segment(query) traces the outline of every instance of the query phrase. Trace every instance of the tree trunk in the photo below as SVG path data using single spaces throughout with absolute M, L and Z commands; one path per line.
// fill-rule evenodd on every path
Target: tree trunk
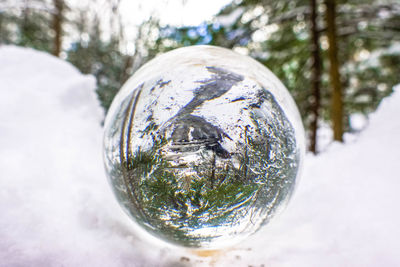
M 311 68 L 312 74 L 311 80 L 312 86 L 312 95 L 311 112 L 312 116 L 310 126 L 310 143 L 309 150 L 315 154 L 317 153 L 317 138 L 318 124 L 320 104 L 320 91 L 321 69 L 321 63 L 319 47 L 319 34 L 317 22 L 317 0 L 311 0 L 310 4 L 311 6 L 311 15 L 310 19 L 311 27 L 311 54 L 313 63 Z
M 54 8 L 55 10 L 53 16 L 53 28 L 55 36 L 54 35 L 53 50 L 53 55 L 58 56 L 59 58 L 62 47 L 62 25 L 63 17 L 64 5 L 63 0 L 54 0 Z
M 332 88 L 331 116 L 332 117 L 334 140 L 339 141 L 343 141 L 343 107 L 342 92 L 339 69 L 338 52 L 337 43 L 336 24 L 336 5 L 335 0 L 325 0 L 326 8 L 326 13 L 327 33 L 329 45 L 329 50 L 330 72 L 330 80 Z
M 23 14 L 23 19 L 21 29 L 21 33 L 20 35 L 25 38 L 28 36 L 29 32 L 29 19 L 30 13 L 29 6 L 27 2 L 25 2 L 25 5 L 22 12 Z M 21 45 L 20 43 L 19 45 Z
M 133 64 L 134 58 L 134 56 L 127 55 L 125 58 L 125 59 L 122 71 L 121 72 L 120 79 L 119 79 L 121 84 L 124 84 L 129 78 L 131 74 L 131 68 Z

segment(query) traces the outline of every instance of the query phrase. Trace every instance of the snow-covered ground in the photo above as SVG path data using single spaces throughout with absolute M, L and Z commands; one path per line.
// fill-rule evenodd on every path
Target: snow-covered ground
M 346 144 L 332 144 L 325 152 L 318 156 L 307 155 L 304 172 L 294 196 L 285 211 L 257 234 L 236 247 L 221 251 L 197 252 L 151 244 L 135 234 L 130 220 L 117 204 L 105 177 L 101 155 L 102 113 L 95 96 L 95 82 L 92 76 L 84 76 L 69 64 L 44 53 L 22 48 L 2 46 L 0 53 L 0 266 L 226 266 L 400 266 L 400 217 L 397 206 L 400 202 L 400 105 L 400 88 L 390 97 L 384 100 L 376 113 L 370 116 L 371 120 L 366 130 Z

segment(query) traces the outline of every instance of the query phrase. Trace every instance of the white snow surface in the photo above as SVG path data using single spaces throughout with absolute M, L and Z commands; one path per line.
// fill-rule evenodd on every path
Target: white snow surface
M 240 245 L 224 250 L 202 253 L 154 243 L 135 233 L 133 225 L 117 203 L 105 177 L 102 159 L 102 131 L 101 122 L 103 114 L 95 95 L 95 81 L 93 77 L 80 74 L 73 66 L 47 54 L 29 49 L 7 46 L 0 46 L 0 221 L 0 266 L 250 266 L 400 266 L 400 216 L 398 212 L 400 179 L 400 85 L 392 95 L 383 101 L 376 113 L 371 115 L 368 127 L 360 134 L 345 144 L 332 143 L 320 156 L 306 155 L 304 170 L 296 191 L 285 211 L 275 218 L 263 229 Z

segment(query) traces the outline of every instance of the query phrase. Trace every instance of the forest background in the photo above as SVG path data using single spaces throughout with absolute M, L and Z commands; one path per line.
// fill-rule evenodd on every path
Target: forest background
M 309 150 L 315 153 L 324 148 L 318 142 L 321 128 L 330 128 L 331 140 L 343 141 L 344 133 L 360 131 L 366 125 L 368 114 L 375 110 L 382 99 L 392 93 L 394 85 L 400 82 L 400 2 L 396 0 L 283 0 L 279 1 L 261 0 L 241 0 L 229 1 L 211 18 L 196 25 L 172 24 L 165 23 L 156 11 L 143 18 L 141 6 L 128 11 L 134 16 L 140 17 L 140 23 L 127 25 L 122 15 L 125 8 L 119 0 L 91 0 L 83 8 L 72 1 L 60 0 L 35 0 L 13 1 L 4 0 L 0 4 L 0 44 L 11 44 L 28 47 L 49 52 L 75 65 L 82 73 L 95 75 L 97 83 L 97 94 L 106 114 L 112 100 L 127 79 L 141 66 L 159 54 L 179 47 L 204 44 L 222 46 L 253 57 L 274 72 L 290 91 L 299 108 L 307 134 Z M 179 4 L 184 7 L 188 1 L 180 0 Z M 161 1 L 165 5 L 178 1 Z M 177 12 L 176 16 L 185 15 Z

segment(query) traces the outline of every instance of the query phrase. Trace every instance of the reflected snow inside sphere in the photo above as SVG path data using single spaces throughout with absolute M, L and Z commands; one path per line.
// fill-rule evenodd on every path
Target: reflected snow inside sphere
M 217 248 L 233 244 L 252 234 L 269 221 L 280 207 L 287 202 L 294 188 L 300 169 L 304 151 L 304 134 L 297 108 L 287 90 L 271 72 L 255 60 L 223 48 L 208 46 L 194 46 L 175 50 L 159 56 L 142 67 L 125 84 L 114 100 L 106 118 L 104 142 L 104 154 L 106 170 L 117 199 L 139 228 L 164 241 L 185 247 Z

